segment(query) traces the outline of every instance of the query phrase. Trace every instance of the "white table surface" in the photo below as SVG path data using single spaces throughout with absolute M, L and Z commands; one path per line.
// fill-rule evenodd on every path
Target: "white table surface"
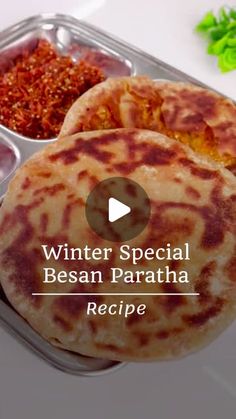
M 38 419 L 47 418 L 68 419 L 72 418 L 87 419 L 116 419 L 120 418 L 135 419 L 151 418 L 160 419 L 235 419 L 236 403 L 236 348 L 235 325 L 232 325 L 216 342 L 198 354 L 181 361 L 151 364 L 130 364 L 115 373 L 95 378 L 83 378 L 66 375 L 52 368 L 32 354 L 0 327 L 0 419 Z M 146 0 L 145 2 L 137 0 L 83 0 L 59 0 L 23 1 L 4 1 L 4 10 L 0 17 L 0 24 L 2 28 L 15 21 L 30 14 L 45 11 L 60 11 L 80 17 L 140 47 L 224 93 L 236 99 L 236 71 L 222 76 L 219 72 L 213 58 L 207 56 L 204 51 L 204 42 L 193 33 L 192 29 L 205 11 L 211 8 L 216 8 L 223 3 L 217 0 Z
M 193 29 L 205 12 L 211 9 L 216 11 L 225 2 L 221 0 L 148 0 L 144 1 L 136 0 L 108 0 L 105 5 L 90 16 L 87 20 L 96 25 L 100 26 L 106 30 L 135 45 L 173 66 L 181 70 L 230 97 L 236 99 L 236 71 L 224 74 L 220 73 L 217 64 L 216 57 L 210 56 L 206 54 L 206 42 L 195 33 Z M 225 3 L 236 6 L 235 0 L 229 0 Z

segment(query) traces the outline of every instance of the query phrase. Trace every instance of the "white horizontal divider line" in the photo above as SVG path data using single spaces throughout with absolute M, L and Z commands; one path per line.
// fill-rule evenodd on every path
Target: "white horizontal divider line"
M 201 294 L 199 293 L 179 293 L 175 292 L 171 293 L 116 293 L 112 292 L 104 293 L 92 293 L 88 292 L 80 293 L 54 293 L 52 292 L 46 293 L 41 292 L 43 293 L 32 293 L 32 296 L 94 296 L 98 295 L 103 296 L 150 296 L 197 296 Z

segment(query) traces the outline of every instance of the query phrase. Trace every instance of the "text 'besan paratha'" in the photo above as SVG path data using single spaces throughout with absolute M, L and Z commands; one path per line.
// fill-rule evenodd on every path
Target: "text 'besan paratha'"
M 151 131 L 121 129 L 77 134 L 64 138 L 35 155 L 19 170 L 10 185 L 0 212 L 0 265 L 2 286 L 10 302 L 23 317 L 46 339 L 57 346 L 86 355 L 117 360 L 148 360 L 169 359 L 186 355 L 208 344 L 232 322 L 236 314 L 236 178 L 220 165 L 198 156 L 188 147 Z M 131 262 L 118 260 L 118 243 L 106 242 L 90 230 L 85 215 L 85 203 L 90 192 L 97 183 L 112 176 L 124 176 L 135 181 L 144 188 L 151 200 L 151 216 L 148 225 L 140 235 L 126 244 L 144 249 L 149 247 L 158 248 L 170 243 L 172 247 L 183 247 L 186 242 L 190 245 L 191 261 L 169 261 L 172 271 L 188 270 L 190 283 L 180 284 L 111 284 L 109 279 L 102 284 L 43 284 L 43 268 L 49 266 L 58 270 L 91 269 L 95 266 L 108 276 L 109 266 L 119 266 L 126 270 L 144 269 L 153 270 L 166 265 L 166 261 L 147 261 L 134 267 Z M 113 247 L 113 260 L 95 265 L 88 261 L 46 261 L 40 245 L 47 244 L 54 247 L 67 242 L 70 247 Z M 86 312 L 88 300 L 98 303 L 118 303 L 121 299 L 126 303 L 145 303 L 148 309 L 144 316 L 131 316 L 126 319 L 121 315 L 87 316 Z M 36 292 L 128 292 L 198 292 L 196 296 L 110 296 L 31 296 Z
M 125 77 L 109 79 L 92 88 L 77 100 L 68 112 L 61 130 L 60 137 L 82 131 L 117 128 L 137 128 L 148 129 L 159 132 L 187 144 L 194 150 L 208 156 L 230 168 L 232 172 L 236 170 L 236 107 L 232 102 L 213 92 L 191 84 L 176 82 L 157 82 L 145 77 Z

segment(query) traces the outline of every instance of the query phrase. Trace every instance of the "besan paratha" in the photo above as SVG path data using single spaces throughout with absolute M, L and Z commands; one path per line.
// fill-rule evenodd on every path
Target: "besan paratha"
M 232 101 L 226 99 L 216 93 L 195 85 L 179 82 L 170 82 L 154 81 L 145 77 L 125 77 L 109 79 L 92 88 L 75 102 L 67 114 L 61 130 L 60 137 L 82 131 L 87 131 L 101 129 L 119 128 L 123 127 L 128 128 L 134 127 L 156 131 L 187 144 L 194 150 L 202 154 L 206 155 L 230 168 L 232 171 L 236 171 L 236 108 Z
M 236 313 L 236 178 L 220 165 L 195 154 L 189 147 L 152 131 L 132 129 L 120 129 L 76 134 L 48 146 L 25 163 L 11 182 L 0 212 L 0 266 L 2 287 L 11 304 L 46 340 L 59 347 L 85 355 L 118 360 L 130 360 L 134 361 L 171 359 L 184 356 L 203 347 L 212 341 L 234 320 Z M 135 267 L 129 261 L 117 260 L 119 243 L 105 241 L 92 232 L 85 217 L 85 203 L 90 192 L 97 183 L 112 176 L 124 176 L 135 181 L 144 188 L 151 200 L 151 215 L 149 223 L 141 234 L 125 244 L 144 249 L 165 247 L 168 242 L 173 247 L 183 248 L 189 242 L 191 260 L 169 261 L 170 268 L 176 272 L 187 270 L 189 275 L 189 283 L 119 284 L 111 284 L 108 278 L 109 266 L 118 266 L 126 270 L 156 270 L 157 260 L 149 261 Z M 67 262 L 63 259 L 46 261 L 40 245 L 56 246 L 65 243 L 70 247 L 112 247 L 114 257 L 108 262 L 101 262 L 97 265 L 88 261 Z M 44 284 L 43 267 L 54 267 L 56 271 L 81 269 L 90 271 L 94 266 L 100 269 L 107 280 L 102 284 Z M 125 303 L 147 304 L 146 314 L 142 316 L 134 315 L 127 318 L 118 315 L 86 316 L 87 305 L 90 300 L 100 304 L 119 303 L 120 299 Z M 32 293 L 53 292 L 127 292 L 200 293 L 194 296 L 170 295 L 158 296 L 32 296 Z M 158 261 L 158 267 L 164 268 L 166 261 Z

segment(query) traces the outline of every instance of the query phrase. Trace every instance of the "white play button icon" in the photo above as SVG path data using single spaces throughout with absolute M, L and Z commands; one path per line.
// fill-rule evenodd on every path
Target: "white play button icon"
M 95 186 L 90 193 L 87 199 L 85 208 L 87 221 L 92 231 L 104 240 L 108 240 L 114 242 L 125 242 L 134 238 L 142 232 L 149 222 L 151 208 L 149 198 L 143 188 L 131 179 L 120 177 L 112 177 L 104 180 Z
M 114 222 L 118 220 L 131 212 L 131 208 L 120 201 L 114 198 L 110 198 L 109 200 L 108 207 L 108 216 L 109 222 Z

